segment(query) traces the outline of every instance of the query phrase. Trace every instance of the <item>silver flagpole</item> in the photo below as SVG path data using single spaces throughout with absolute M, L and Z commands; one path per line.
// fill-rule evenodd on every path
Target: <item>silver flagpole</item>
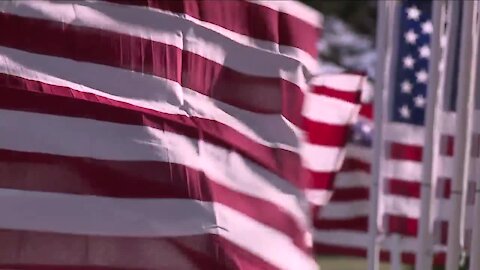
M 470 261 L 469 270 L 476 270 L 480 269 L 480 175 L 475 175 L 476 179 L 476 183 L 475 202 L 474 206 L 473 235 L 471 240 Z M 476 95 L 480 95 L 480 79 L 478 76 L 478 71 L 480 71 L 480 63 L 479 54 L 478 50 L 480 49 L 480 25 L 477 18 L 475 26 L 475 30 L 476 38 L 474 40 L 476 48 L 475 55 L 472 55 L 472 59 L 475 61 L 473 65 L 476 69 L 475 71 L 477 76 L 473 76 L 474 82 L 470 85 L 473 86 Z M 480 12 L 480 5 L 477 1 L 476 10 L 476 15 L 479 16 Z
M 381 200 L 379 200 L 380 195 L 382 178 L 380 171 L 384 162 L 384 157 L 385 149 L 383 137 L 383 123 L 387 116 L 387 106 L 390 81 L 390 77 L 393 72 L 394 61 L 393 57 L 394 51 L 394 38 L 399 29 L 395 30 L 397 16 L 396 15 L 399 4 L 399 1 L 377 1 L 377 22 L 376 37 L 377 61 L 375 85 L 374 100 L 374 122 L 375 128 L 373 145 L 372 180 L 370 188 L 369 234 L 368 253 L 368 270 L 379 270 L 380 244 L 379 226 L 381 217 L 381 211 L 379 211 Z
M 398 234 L 393 234 L 391 237 L 392 249 L 391 247 L 390 254 L 391 254 L 390 259 L 391 270 L 402 270 L 402 263 L 401 256 L 402 250 L 401 245 L 402 240 L 400 235 Z

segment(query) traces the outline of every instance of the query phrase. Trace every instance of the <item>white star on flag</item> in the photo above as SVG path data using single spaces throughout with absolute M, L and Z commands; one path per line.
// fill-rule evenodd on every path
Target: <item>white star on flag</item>
M 429 58 L 430 56 L 430 47 L 429 49 L 428 45 L 422 45 L 424 46 L 420 47 L 419 52 L 421 58 Z
M 428 79 L 428 74 L 425 70 L 421 70 L 415 74 L 416 76 L 417 82 L 422 83 L 426 83 Z
M 418 37 L 418 35 L 413 31 L 415 30 L 411 29 L 405 33 L 405 37 L 404 35 L 406 41 L 410 44 L 415 44 Z
M 427 21 L 421 24 L 422 32 L 422 33 L 426 34 L 430 34 L 433 33 L 433 25 L 431 21 Z
M 421 11 L 415 6 L 413 6 L 407 9 L 407 18 L 411 20 L 419 20 L 420 14 L 421 16 Z
M 411 55 L 409 55 L 403 58 L 403 63 L 404 67 L 409 69 L 413 69 L 415 61 Z
M 365 124 L 364 126 L 363 124 L 361 128 L 364 133 L 370 133 L 372 131 L 372 127 L 368 125 Z
M 400 107 L 399 111 L 401 116 L 406 119 L 410 118 L 410 111 L 407 105 L 404 105 Z
M 403 82 L 402 81 L 401 88 L 402 93 L 408 94 L 411 93 L 413 87 L 411 83 L 407 80 Z
M 426 100 L 425 99 L 422 95 L 419 95 L 414 98 L 414 100 L 415 106 L 419 108 L 424 108 L 425 104 L 426 104 Z

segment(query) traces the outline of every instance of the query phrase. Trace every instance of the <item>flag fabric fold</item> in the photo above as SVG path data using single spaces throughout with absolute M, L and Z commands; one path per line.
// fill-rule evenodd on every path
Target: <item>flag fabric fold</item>
M 319 74 L 310 81 L 312 90 L 308 93 L 303 107 L 304 127 L 306 135 L 303 151 L 304 166 L 306 170 L 306 194 L 309 201 L 314 207 L 315 216 L 322 206 L 328 204 L 331 198 L 335 176 L 340 169 L 345 157 L 345 146 L 348 140 L 350 127 L 356 120 L 360 108 L 359 104 L 362 89 L 366 83 L 366 77 L 361 75 L 340 73 L 336 74 Z
M 316 201 L 324 188 L 323 180 L 305 177 L 304 163 L 311 171 L 332 177 L 341 164 L 345 132 L 356 113 L 357 89 L 332 89 L 319 87 L 314 75 L 317 69 L 316 43 L 321 25 L 321 15 L 300 3 L 292 1 L 111 1 L 4 1 L 0 3 L 0 216 L 0 268 L 62 269 L 318 269 L 312 253 L 311 221 L 307 200 Z M 309 126 L 321 133 L 310 135 L 304 129 L 303 105 L 318 102 L 314 109 L 320 109 Z

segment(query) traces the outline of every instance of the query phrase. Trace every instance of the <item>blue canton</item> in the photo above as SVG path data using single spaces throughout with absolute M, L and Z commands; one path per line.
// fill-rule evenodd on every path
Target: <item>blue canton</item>
M 398 48 L 398 57 L 395 76 L 392 113 L 393 121 L 406 123 L 416 125 L 423 125 L 425 116 L 426 100 L 428 77 L 428 68 L 430 56 L 430 37 L 433 31 L 433 26 L 431 20 L 431 1 L 421 1 L 407 0 L 402 2 L 400 21 L 400 34 Z

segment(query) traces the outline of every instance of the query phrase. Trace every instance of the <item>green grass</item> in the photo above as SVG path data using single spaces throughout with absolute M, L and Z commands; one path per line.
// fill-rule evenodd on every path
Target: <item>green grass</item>
M 320 265 L 321 270 L 363 270 L 367 269 L 367 260 L 363 258 L 352 257 L 338 256 L 320 256 L 317 260 Z M 389 270 L 390 268 L 388 263 L 382 263 L 380 266 L 380 270 Z M 468 257 L 467 259 L 467 263 L 460 268 L 460 270 L 468 270 Z M 442 266 L 435 266 L 432 270 L 443 270 L 446 269 Z M 412 270 L 413 266 L 404 265 L 403 270 Z
M 323 256 L 318 258 L 318 261 L 321 267 L 321 270 L 363 270 L 367 269 L 367 263 L 366 259 L 360 258 L 338 256 Z M 389 264 L 385 263 L 381 263 L 380 270 L 390 270 Z M 408 269 L 406 266 L 404 269 Z

